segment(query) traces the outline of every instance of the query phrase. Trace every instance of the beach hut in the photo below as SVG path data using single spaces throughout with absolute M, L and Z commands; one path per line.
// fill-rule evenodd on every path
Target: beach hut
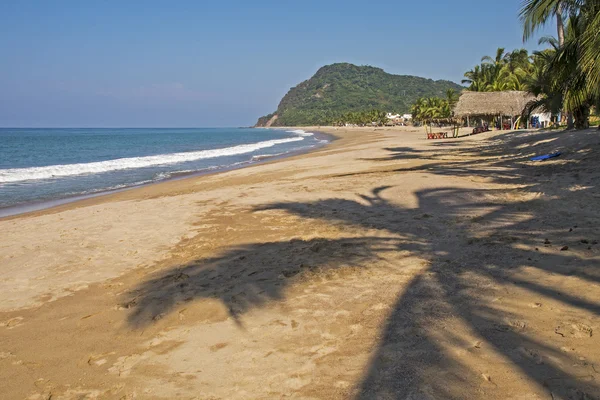
M 498 117 L 500 121 L 500 127 L 503 127 L 502 120 L 506 117 L 510 118 L 510 129 L 515 129 L 515 118 L 519 118 L 523 113 L 527 104 L 531 101 L 536 99 L 535 96 L 523 91 L 480 92 L 464 91 L 461 95 L 454 109 L 454 114 L 456 118 L 477 119 L 490 119 Z

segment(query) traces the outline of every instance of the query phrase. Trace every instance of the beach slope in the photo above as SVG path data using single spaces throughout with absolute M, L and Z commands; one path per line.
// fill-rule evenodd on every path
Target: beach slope
M 595 130 L 572 132 L 491 132 L 452 140 L 427 140 L 417 128 L 373 129 L 326 129 L 338 138 L 332 144 L 310 153 L 237 170 L 157 184 L 0 220 L 0 397 L 5 399 L 154 398 L 242 399 L 255 398 L 356 399 L 579 399 L 600 397 L 600 239 L 599 186 L 600 138 Z M 531 157 L 559 151 L 562 156 L 542 162 L 529 161 Z

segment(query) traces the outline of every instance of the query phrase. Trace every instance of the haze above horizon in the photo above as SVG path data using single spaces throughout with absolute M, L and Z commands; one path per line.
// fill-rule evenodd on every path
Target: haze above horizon
M 0 127 L 200 127 L 249 126 L 259 117 L 275 110 L 280 99 L 290 88 L 313 75 L 319 67 L 336 62 L 346 62 L 383 68 L 386 72 L 460 82 L 463 73 L 479 62 L 483 55 L 493 55 L 497 47 L 537 49 L 537 38 L 523 45 L 518 13 L 521 0 L 509 0 L 501 7 L 494 1 L 459 0 L 454 2 L 427 0 L 405 4 L 397 1 L 375 0 L 368 3 L 351 0 L 293 2 L 224 0 L 219 2 L 175 2 L 147 1 L 142 3 L 109 1 L 102 4 L 72 1 L 42 2 L 43 1 L 0 3 L 0 23 L 5 31 L 0 36 L 0 50 L 3 59 L 0 69 Z M 554 34 L 552 27 L 537 35 Z

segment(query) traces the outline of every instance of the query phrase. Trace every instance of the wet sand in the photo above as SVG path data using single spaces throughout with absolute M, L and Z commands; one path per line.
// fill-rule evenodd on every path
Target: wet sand
M 317 151 L 238 170 L 157 184 L 0 220 L 0 397 L 9 399 L 142 398 L 238 399 L 287 397 L 309 399 L 439 399 L 443 398 L 522 399 L 575 399 L 600 397 L 600 346 L 598 340 L 600 301 L 600 195 L 599 184 L 600 138 L 595 130 L 580 132 L 493 132 L 457 139 L 426 141 L 422 129 L 327 129 L 340 139 Z M 529 157 L 559 150 L 564 156 L 541 163 L 530 162 Z

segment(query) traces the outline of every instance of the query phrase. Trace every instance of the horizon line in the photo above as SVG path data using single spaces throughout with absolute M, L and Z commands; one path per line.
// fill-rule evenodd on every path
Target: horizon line
M 0 129 L 229 129 L 252 128 L 252 126 L 36 126 L 0 126 Z

